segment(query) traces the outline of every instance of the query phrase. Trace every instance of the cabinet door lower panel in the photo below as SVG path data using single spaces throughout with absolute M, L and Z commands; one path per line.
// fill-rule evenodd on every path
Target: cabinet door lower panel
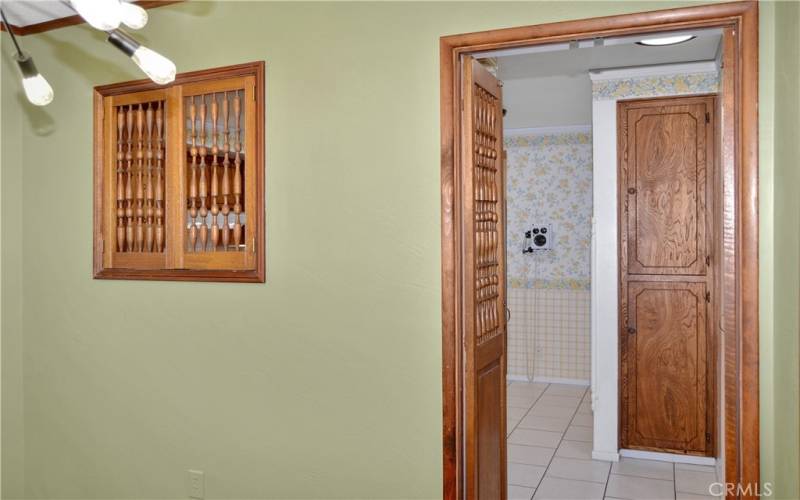
M 627 400 L 623 407 L 627 412 L 623 434 L 624 447 L 706 455 L 710 439 L 707 426 L 708 397 L 707 370 L 707 315 L 704 283 L 635 281 L 628 283 L 628 329 L 623 339 L 624 391 L 623 398 Z

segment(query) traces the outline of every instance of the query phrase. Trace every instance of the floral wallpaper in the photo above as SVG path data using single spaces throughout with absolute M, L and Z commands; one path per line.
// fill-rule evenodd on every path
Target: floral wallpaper
M 506 137 L 505 144 L 508 153 L 507 170 L 507 257 L 509 287 L 518 288 L 589 289 L 592 203 L 592 137 L 590 132 L 570 132 L 535 134 Z M 524 234 L 535 223 L 550 223 L 555 240 L 554 249 L 526 254 L 522 253 Z
M 593 100 L 599 100 L 618 99 L 634 97 L 642 97 L 717 92 L 719 85 L 718 71 L 700 73 L 663 75 L 609 80 L 594 81 L 592 86 Z

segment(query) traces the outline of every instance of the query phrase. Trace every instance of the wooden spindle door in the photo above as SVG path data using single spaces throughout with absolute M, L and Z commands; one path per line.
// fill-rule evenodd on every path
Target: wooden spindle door
M 183 165 L 186 181 L 185 192 L 184 229 L 181 234 L 183 241 L 183 267 L 187 269 L 238 269 L 245 270 L 254 268 L 258 234 L 248 228 L 257 228 L 262 214 L 256 213 L 254 197 L 245 194 L 256 192 L 255 187 L 258 181 L 255 169 L 255 78 L 250 76 L 183 85 L 183 102 L 186 143 Z
M 165 196 L 167 171 L 172 168 L 167 152 L 166 117 L 169 110 L 169 90 L 157 90 L 114 96 L 106 100 L 104 107 L 104 142 L 111 147 L 105 149 L 107 167 L 103 181 L 110 188 L 104 191 L 104 206 L 108 207 L 104 212 L 104 267 L 113 268 L 159 269 L 165 267 L 167 256 L 166 247 Z
M 463 270 L 466 301 L 464 305 L 465 377 L 464 381 L 465 447 L 465 488 L 468 499 L 506 499 L 506 364 L 505 267 L 505 220 L 502 115 L 502 95 L 500 82 L 479 63 L 470 57 L 465 57 L 462 93 L 464 99 L 463 122 L 465 127 L 463 151 L 464 166 L 462 195 L 465 199 L 464 254 Z

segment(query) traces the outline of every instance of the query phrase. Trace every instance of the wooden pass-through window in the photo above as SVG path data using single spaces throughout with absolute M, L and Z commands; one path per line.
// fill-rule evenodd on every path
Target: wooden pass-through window
M 94 200 L 94 277 L 100 278 L 263 282 L 265 278 L 264 147 L 264 62 L 259 62 L 180 74 L 171 85 L 161 86 L 145 80 L 96 87 L 94 98 L 95 141 Z

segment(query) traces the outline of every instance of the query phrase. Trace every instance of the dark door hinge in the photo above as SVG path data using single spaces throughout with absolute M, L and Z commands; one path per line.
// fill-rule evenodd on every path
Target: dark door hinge
M 706 443 L 711 443 L 711 433 L 707 432 L 705 435 L 706 439 Z
M 707 255 L 705 261 L 707 266 L 710 266 L 711 263 L 711 259 L 710 255 Z
M 711 113 L 707 112 L 705 114 L 705 121 L 706 123 L 710 123 L 710 114 Z
M 707 291 L 705 295 L 705 300 L 710 303 L 711 299 L 711 295 L 710 291 Z

